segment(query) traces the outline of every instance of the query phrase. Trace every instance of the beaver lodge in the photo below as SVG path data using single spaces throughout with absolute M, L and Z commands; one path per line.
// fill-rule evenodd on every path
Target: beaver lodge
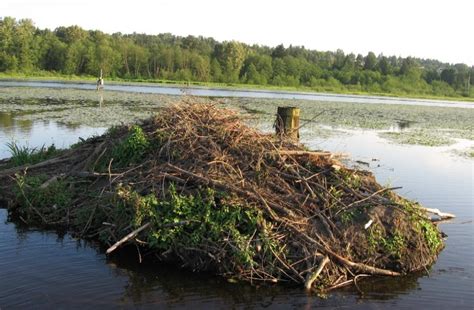
M 107 254 L 111 255 L 123 245 L 133 243 L 137 246 L 140 259 L 150 255 L 195 270 L 207 270 L 235 280 L 300 283 L 310 289 L 327 290 L 347 285 L 362 275 L 383 276 L 398 276 L 427 268 L 434 262 L 443 246 L 441 235 L 422 207 L 379 185 L 370 172 L 349 169 L 325 152 L 313 152 L 283 138 L 261 133 L 247 126 L 236 112 L 208 104 L 188 102 L 166 108 L 154 117 L 136 125 L 111 128 L 105 135 L 88 139 L 40 163 L 13 167 L 9 160 L 0 165 L 0 193 L 9 210 L 10 218 L 38 227 L 66 230 L 79 237 L 97 240 L 109 248 Z

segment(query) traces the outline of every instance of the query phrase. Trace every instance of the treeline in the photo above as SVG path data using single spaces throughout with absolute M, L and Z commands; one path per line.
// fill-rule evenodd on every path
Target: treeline
M 273 48 L 265 46 L 249 45 L 233 41 L 220 43 L 211 38 L 189 36 L 181 37 L 170 34 L 149 35 L 141 34 L 107 34 L 100 31 L 87 31 L 77 26 L 59 27 L 53 30 L 36 28 L 32 21 L 27 19 L 17 21 L 9 16 L 0 20 L 0 72 L 13 73 L 17 72 L 28 73 L 46 71 L 70 75 L 97 75 L 102 68 L 106 77 L 129 79 L 162 79 L 166 80 L 212 82 L 301 87 L 327 91 L 356 91 L 382 93 L 451 96 L 474 96 L 471 86 L 474 80 L 474 68 L 463 64 L 453 65 L 437 61 L 412 58 L 388 57 L 370 52 L 366 55 L 345 54 L 341 49 L 334 52 L 323 52 L 292 45 L 286 48 L 282 45 Z

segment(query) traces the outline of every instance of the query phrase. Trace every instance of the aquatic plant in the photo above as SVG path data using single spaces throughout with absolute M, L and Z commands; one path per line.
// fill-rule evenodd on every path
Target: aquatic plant
M 379 133 L 379 137 L 380 136 L 394 142 L 402 144 L 418 145 L 431 146 L 438 146 L 449 145 L 455 142 L 451 138 L 443 136 L 438 133 L 433 133 L 426 130 L 413 130 L 415 131 L 399 132 L 385 132 Z

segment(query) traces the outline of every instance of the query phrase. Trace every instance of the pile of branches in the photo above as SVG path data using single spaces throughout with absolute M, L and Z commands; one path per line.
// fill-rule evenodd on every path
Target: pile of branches
M 225 276 L 250 281 L 277 282 L 284 281 L 304 284 L 308 288 L 328 290 L 352 283 L 357 277 L 370 275 L 396 276 L 426 268 L 434 262 L 443 245 L 440 232 L 428 219 L 420 206 L 399 196 L 390 189 L 380 186 L 369 172 L 348 169 L 328 152 L 307 151 L 303 146 L 280 137 L 263 134 L 247 126 L 237 112 L 208 104 L 187 102 L 163 109 L 158 115 L 139 124 L 112 128 L 105 135 L 88 139 L 56 157 L 35 165 L 0 169 L 0 193 L 8 203 L 11 217 L 30 225 L 64 229 L 81 237 L 97 239 L 109 248 L 108 255 L 124 244 L 135 244 L 142 260 L 149 255 L 180 264 L 193 270 L 209 270 Z

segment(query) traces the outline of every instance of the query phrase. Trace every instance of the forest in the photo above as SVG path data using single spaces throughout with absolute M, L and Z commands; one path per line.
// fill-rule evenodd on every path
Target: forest
M 0 73 L 6 77 L 21 74 L 33 76 L 97 76 L 102 68 L 106 79 L 114 79 L 157 82 L 162 81 L 213 83 L 222 83 L 226 85 L 246 84 L 254 86 L 305 89 L 317 91 L 446 97 L 473 97 L 474 66 L 444 63 L 437 60 L 378 55 L 370 51 L 367 55 L 348 53 L 341 51 L 319 51 L 307 49 L 303 46 L 287 46 L 279 45 L 275 47 L 252 45 L 234 41 L 218 42 L 212 38 L 190 36 L 182 37 L 167 33 L 155 35 L 139 34 L 105 33 L 98 30 L 85 30 L 78 26 L 60 27 L 53 30 L 37 28 L 31 19 L 0 18 Z

